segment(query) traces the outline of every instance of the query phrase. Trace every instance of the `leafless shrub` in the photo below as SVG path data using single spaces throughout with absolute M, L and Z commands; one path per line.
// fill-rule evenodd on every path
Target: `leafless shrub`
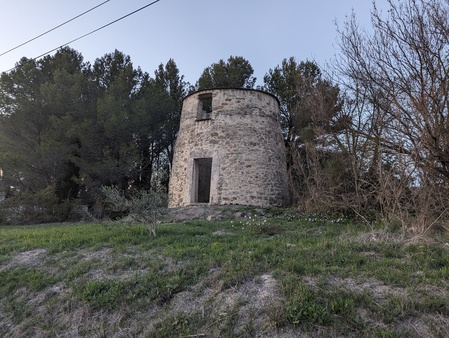
M 449 51 L 449 1 L 429 0 L 390 0 L 388 13 L 380 13 L 375 6 L 371 14 L 373 34 L 368 33 L 360 27 L 354 14 L 339 30 L 341 57 L 335 65 L 342 77 L 349 103 L 348 111 L 353 124 L 340 137 L 342 148 L 348 150 L 350 160 L 349 164 L 353 169 L 354 195 L 346 199 L 354 202 L 353 208 L 358 213 L 366 212 L 366 208 L 372 208 L 380 219 L 388 225 L 397 224 L 404 229 L 418 233 L 422 233 L 437 227 L 444 228 L 449 218 L 447 211 L 449 186 L 449 63 L 447 58 Z

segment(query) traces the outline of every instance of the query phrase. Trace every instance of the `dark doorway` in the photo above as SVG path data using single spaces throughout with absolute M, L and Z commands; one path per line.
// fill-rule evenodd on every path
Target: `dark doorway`
M 212 166 L 212 158 L 202 158 L 194 160 L 194 194 L 194 203 L 209 203 L 210 199 L 211 174 Z

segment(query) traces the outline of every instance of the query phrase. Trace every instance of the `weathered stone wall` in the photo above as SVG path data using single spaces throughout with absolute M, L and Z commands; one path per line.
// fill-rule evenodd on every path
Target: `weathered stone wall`
M 192 94 L 184 99 L 179 133 L 176 145 L 169 190 L 169 207 L 184 206 L 195 203 L 195 159 L 212 158 L 212 165 L 210 183 L 210 204 L 237 204 L 262 206 L 285 205 L 289 199 L 287 183 L 286 164 L 283 140 L 278 118 L 279 104 L 275 97 L 262 91 L 238 89 L 216 89 L 200 91 Z M 205 119 L 201 112 L 201 97 L 212 95 L 212 114 Z

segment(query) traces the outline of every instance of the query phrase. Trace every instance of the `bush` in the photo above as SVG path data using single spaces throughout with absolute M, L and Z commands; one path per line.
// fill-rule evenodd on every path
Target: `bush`
M 135 193 L 127 199 L 116 186 L 103 186 L 101 190 L 105 197 L 105 204 L 106 212 L 111 215 L 112 214 L 124 216 L 128 216 L 131 221 L 137 223 L 142 223 L 148 226 L 148 231 L 151 236 L 156 236 L 156 226 L 157 218 L 163 211 L 167 205 L 167 194 L 160 189 L 155 191 L 151 190 L 147 191 L 142 190 Z
M 17 192 L 0 203 L 0 222 L 3 224 L 15 225 L 24 224 L 34 224 L 64 221 L 66 219 L 70 209 L 70 203 L 66 202 L 60 202 L 55 193 L 55 189 L 52 185 L 37 192 Z

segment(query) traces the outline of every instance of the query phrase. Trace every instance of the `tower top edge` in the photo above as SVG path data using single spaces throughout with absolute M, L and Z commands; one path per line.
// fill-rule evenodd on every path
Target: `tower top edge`
M 278 98 L 273 94 L 263 90 L 257 89 L 246 88 L 230 87 L 217 87 L 213 88 L 208 88 L 200 90 L 195 91 L 187 95 L 183 98 L 183 102 L 185 100 L 191 96 L 196 95 L 194 94 L 209 93 L 219 91 L 237 90 L 241 91 L 262 93 L 262 94 L 270 96 L 276 100 L 279 105 L 281 103 L 280 102 Z

